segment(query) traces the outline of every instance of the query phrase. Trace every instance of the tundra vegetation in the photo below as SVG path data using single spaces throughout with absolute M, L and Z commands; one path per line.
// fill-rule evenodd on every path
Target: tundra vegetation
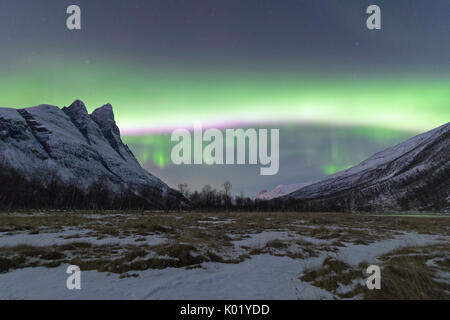
M 209 263 L 238 264 L 260 255 L 289 258 L 298 263 L 298 273 L 295 279 L 299 287 L 309 285 L 327 292 L 335 299 L 450 299 L 449 220 L 447 215 L 395 214 L 264 212 L 222 212 L 134 211 L 32 211 L 23 210 L 0 213 L 0 273 L 6 273 L 25 268 L 43 267 L 54 268 L 62 265 L 75 264 L 83 270 L 94 270 L 108 274 L 118 274 L 120 278 L 139 277 L 140 272 L 150 269 L 176 268 L 180 270 L 201 269 Z M 366 269 L 371 263 L 381 267 L 381 290 L 368 290 L 365 284 L 367 278 Z M 428 239 L 419 243 L 413 239 Z

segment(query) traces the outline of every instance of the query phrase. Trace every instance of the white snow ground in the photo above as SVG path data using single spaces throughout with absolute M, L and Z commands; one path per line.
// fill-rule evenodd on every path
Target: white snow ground
M 146 236 L 129 236 L 121 238 L 119 237 L 106 237 L 98 240 L 96 237 L 83 236 L 94 230 L 84 229 L 67 228 L 67 229 L 61 232 L 41 232 L 37 234 L 30 234 L 27 232 L 20 232 L 13 235 L 6 235 L 6 233 L 0 233 L 0 246 L 4 247 L 7 246 L 15 246 L 25 244 L 35 246 L 41 246 L 62 245 L 75 242 L 88 242 L 94 245 L 105 245 L 116 244 L 120 245 L 135 244 L 137 239 L 139 239 L 139 243 L 145 243 L 149 245 L 157 245 L 166 242 L 167 238 L 157 234 Z M 82 236 L 79 238 L 72 238 L 72 236 L 76 236 L 78 235 Z
M 83 271 L 81 276 L 82 290 L 67 290 L 66 285 L 67 276 L 66 271 L 67 265 L 51 269 L 41 267 L 15 270 L 0 275 L 0 299 L 201 299 L 332 299 L 334 295 L 298 279 L 306 268 L 319 266 L 327 255 L 332 255 L 354 266 L 363 261 L 375 263 L 380 255 L 405 246 L 418 246 L 450 241 L 450 237 L 405 233 L 390 240 L 385 240 L 367 245 L 358 245 L 348 244 L 336 253 L 324 252 L 322 256 L 303 260 L 269 255 L 257 255 L 238 264 L 228 264 L 208 262 L 202 264 L 202 268 L 193 269 L 177 268 L 168 268 L 161 270 L 149 270 L 136 272 L 140 277 L 120 279 L 118 274 L 101 273 L 96 271 Z M 259 244 L 268 241 L 276 236 L 289 237 L 287 233 L 269 232 L 257 233 L 242 241 L 236 241 L 234 245 Z

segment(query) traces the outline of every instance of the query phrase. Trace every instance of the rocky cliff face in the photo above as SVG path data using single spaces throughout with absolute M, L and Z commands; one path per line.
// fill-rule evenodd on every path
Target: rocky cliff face
M 333 175 L 319 182 L 307 186 L 279 198 L 288 202 L 290 207 L 301 210 L 324 211 L 367 211 L 414 210 L 446 211 L 450 210 L 450 200 L 449 196 L 450 186 L 450 122 L 442 126 L 412 138 L 400 144 L 378 153 L 356 166 Z
M 45 105 L 17 110 L 8 108 L 0 108 L 0 162 L 5 166 L 15 169 L 27 177 L 40 180 L 44 184 L 55 177 L 63 183 L 74 184 L 82 189 L 86 189 L 95 182 L 101 181 L 112 194 L 129 190 L 138 194 L 143 188 L 150 189 L 155 196 L 152 201 L 160 202 L 167 201 L 175 203 L 183 200 L 181 195 L 170 188 L 160 180 L 143 169 L 127 146 L 122 143 L 119 129 L 115 122 L 112 107 L 108 104 L 97 109 L 89 115 L 83 102 L 77 100 L 68 107 L 61 109 L 55 106 Z

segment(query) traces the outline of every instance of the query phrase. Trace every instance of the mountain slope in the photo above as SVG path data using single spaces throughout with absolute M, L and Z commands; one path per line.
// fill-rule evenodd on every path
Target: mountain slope
M 152 195 L 152 201 L 155 206 L 159 206 L 168 201 L 175 204 L 183 200 L 181 195 L 170 188 L 163 182 L 142 168 L 128 147 L 122 143 L 119 130 L 115 122 L 112 108 L 109 104 L 97 109 L 90 116 L 83 102 L 77 100 L 68 107 L 61 109 L 55 106 L 45 105 L 29 108 L 20 109 L 0 108 L 0 161 L 2 165 L 17 171 L 29 179 L 40 180 L 44 185 L 55 179 L 61 183 L 74 185 L 82 190 L 86 190 L 94 184 L 100 182 L 113 196 L 127 190 L 139 195 L 143 189 Z
M 282 184 L 277 186 L 277 187 L 269 191 L 265 190 L 261 191 L 258 196 L 257 199 L 262 200 L 269 200 L 277 198 L 287 194 L 289 194 L 306 186 L 312 184 L 311 182 L 307 182 L 305 183 L 301 183 L 285 185 Z
M 291 207 L 303 210 L 326 211 L 377 211 L 400 210 L 449 210 L 450 168 L 450 122 L 425 133 L 421 134 L 395 146 L 378 153 L 356 166 L 333 175 L 319 182 L 309 185 L 279 198 L 289 202 Z

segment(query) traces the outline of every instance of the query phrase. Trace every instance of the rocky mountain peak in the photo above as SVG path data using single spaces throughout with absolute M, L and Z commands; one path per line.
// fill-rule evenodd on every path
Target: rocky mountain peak
M 115 121 L 114 116 L 113 109 L 111 104 L 108 103 L 97 109 L 91 114 L 92 119 L 98 124 L 103 131 L 105 130 L 114 129 L 117 127 Z
M 97 109 L 90 116 L 92 120 L 96 123 L 102 132 L 102 134 L 107 140 L 114 150 L 124 159 L 128 159 L 137 163 L 137 161 L 134 156 L 126 145 L 122 141 L 120 135 L 120 131 L 115 121 L 114 116 L 112 105 L 108 103 Z
M 115 123 L 112 105 L 106 104 L 89 115 L 83 101 L 76 100 L 68 107 L 61 109 L 55 106 L 45 105 L 29 108 L 17 109 L 0 108 L 0 165 L 7 167 L 30 179 L 35 179 L 46 185 L 45 176 L 53 176 L 63 185 L 72 184 L 81 190 L 87 190 L 96 183 L 100 182 L 105 185 L 112 197 L 123 194 L 124 190 L 145 198 L 156 207 L 160 207 L 167 201 L 171 201 L 175 204 L 182 201 L 182 196 L 177 192 L 171 189 L 163 182 L 142 168 L 128 147 L 122 142 L 119 129 Z
M 68 107 L 62 108 L 62 111 L 70 118 L 72 122 L 79 130 L 88 141 L 90 141 L 89 134 L 96 131 L 99 131 L 92 122 L 90 118 L 86 107 L 84 103 L 80 100 L 76 100 Z
M 68 107 L 64 107 L 62 110 L 67 113 L 80 116 L 87 116 L 88 114 L 85 104 L 80 100 L 76 100 Z

